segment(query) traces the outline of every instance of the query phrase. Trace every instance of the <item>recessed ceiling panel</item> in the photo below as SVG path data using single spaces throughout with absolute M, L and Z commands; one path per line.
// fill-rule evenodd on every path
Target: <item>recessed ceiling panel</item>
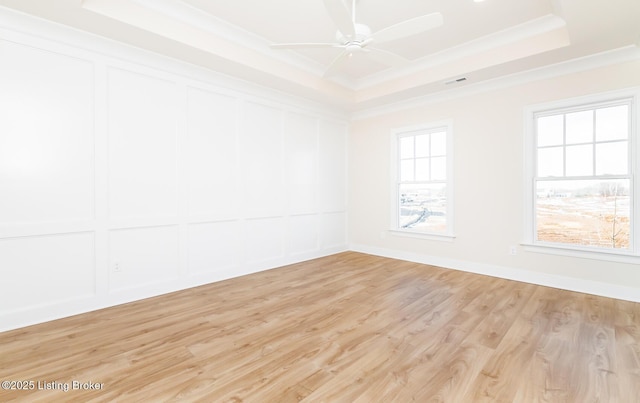
M 463 75 L 469 78 L 461 86 L 595 56 L 600 57 L 626 49 L 636 55 L 640 42 L 640 0 L 487 0 L 480 2 L 469 0 L 356 0 L 355 21 L 366 26 L 374 33 L 373 37 L 364 34 L 348 43 L 353 54 L 328 75 L 323 73 L 343 50 L 339 48 L 313 49 L 272 49 L 270 43 L 337 43 L 335 23 L 324 5 L 345 11 L 348 25 L 353 2 L 347 0 L 300 0 L 58 0 L 54 3 L 40 0 L 0 0 L 1 5 L 206 67 L 219 72 L 313 99 L 331 100 L 337 105 L 371 105 L 439 91 L 443 81 Z M 420 33 L 413 31 L 404 38 L 382 42 L 375 32 L 401 22 L 433 13 L 442 17 L 442 24 Z M 365 51 L 375 48 L 394 53 L 396 57 L 375 57 Z M 399 57 L 405 59 L 405 63 L 388 63 Z

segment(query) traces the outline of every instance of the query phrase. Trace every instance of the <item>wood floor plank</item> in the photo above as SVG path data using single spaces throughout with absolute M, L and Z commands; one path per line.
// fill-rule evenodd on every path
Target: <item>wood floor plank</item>
M 599 402 L 640 403 L 640 304 L 576 293 L 353 252 L 347 252 L 17 330 L 0 333 L 0 380 L 30 380 L 59 387 L 30 390 L 0 390 L 0 402 L 17 402 L 129 402 L 133 401 L 276 402 Z M 59 390 L 75 381 L 101 383 L 101 390 Z
M 501 299 L 487 315 L 473 332 L 472 336 L 466 341 L 479 343 L 487 347 L 494 349 L 500 344 L 506 333 L 511 327 L 514 321 L 529 300 L 532 290 L 534 286 L 529 284 L 515 283 L 510 283 L 508 287 L 500 291 Z

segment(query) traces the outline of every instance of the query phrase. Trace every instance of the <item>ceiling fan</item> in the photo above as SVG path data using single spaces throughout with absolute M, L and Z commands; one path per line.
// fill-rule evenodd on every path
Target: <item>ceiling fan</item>
M 417 17 L 395 24 L 373 33 L 367 25 L 356 22 L 356 0 L 353 0 L 351 12 L 343 0 L 323 0 L 326 10 L 338 29 L 336 36 L 337 43 L 283 43 L 269 45 L 274 49 L 301 49 L 324 48 L 339 48 L 343 51 L 331 62 L 325 72 L 324 78 L 334 74 L 353 54 L 364 53 L 370 58 L 384 64 L 393 66 L 408 63 L 407 59 L 395 53 L 372 46 L 372 44 L 383 43 L 415 35 L 443 25 L 442 15 L 438 12 Z

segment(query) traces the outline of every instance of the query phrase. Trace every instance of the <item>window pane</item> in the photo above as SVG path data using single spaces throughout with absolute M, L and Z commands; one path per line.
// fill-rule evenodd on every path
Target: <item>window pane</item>
M 578 112 L 566 114 L 566 144 L 572 144 L 593 142 L 593 110 Z
M 566 147 L 566 176 L 593 176 L 593 147 L 590 143 L 589 145 L 573 146 Z
M 450 135 L 447 127 L 426 127 L 422 129 L 417 129 L 399 134 L 397 138 L 398 144 L 398 177 L 396 182 L 398 210 L 397 211 L 398 229 L 430 234 L 446 234 L 450 229 L 447 223 L 447 214 L 452 214 L 447 209 L 447 188 L 446 184 L 447 176 L 447 143 Z
M 431 170 L 432 168 L 431 176 L 431 180 L 446 180 L 446 157 L 436 157 L 431 159 Z
M 596 175 L 603 175 L 628 174 L 628 164 L 627 141 L 619 142 L 596 144 Z
M 414 181 L 414 161 L 413 159 L 411 160 L 405 160 L 401 161 L 400 168 L 400 181 Z
M 604 108 L 596 110 L 596 141 L 601 141 L 623 139 L 628 139 L 629 124 L 628 115 L 629 105 L 622 105 L 614 107 Z
M 446 155 L 446 146 L 447 148 L 446 139 L 446 132 L 437 132 L 431 134 L 431 156 L 442 156 Z
M 415 181 L 429 181 L 429 158 L 421 158 L 415 160 Z
M 430 135 L 427 134 L 423 135 L 419 135 L 415 137 L 415 156 L 418 157 L 428 157 L 429 155 L 429 136 Z
M 446 232 L 447 197 L 446 184 L 412 185 L 406 185 L 400 185 L 399 192 L 400 197 L 399 204 L 399 227 L 403 229 L 410 229 L 440 233 Z
M 558 177 L 563 176 L 564 171 L 563 168 L 563 147 L 553 147 L 551 148 L 546 148 L 538 150 L 538 177 L 547 177 L 554 176 Z
M 584 180 L 580 181 L 537 181 L 536 192 L 536 228 L 537 240 L 542 241 L 596 247 L 629 249 L 630 213 L 629 180 Z
M 404 137 L 400 138 L 400 156 L 402 159 L 407 158 L 413 158 L 414 156 L 414 137 L 410 136 L 412 137 Z
M 541 117 L 537 119 L 537 146 L 550 146 L 563 144 L 563 140 L 564 122 L 563 115 L 557 115 L 553 116 Z

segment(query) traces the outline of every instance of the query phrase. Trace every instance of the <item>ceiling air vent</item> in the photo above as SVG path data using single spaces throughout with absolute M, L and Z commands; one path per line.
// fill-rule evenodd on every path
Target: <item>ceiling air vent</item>
M 467 80 L 467 78 L 465 77 L 461 77 L 459 78 L 445 82 L 445 85 L 449 85 L 462 82 Z

